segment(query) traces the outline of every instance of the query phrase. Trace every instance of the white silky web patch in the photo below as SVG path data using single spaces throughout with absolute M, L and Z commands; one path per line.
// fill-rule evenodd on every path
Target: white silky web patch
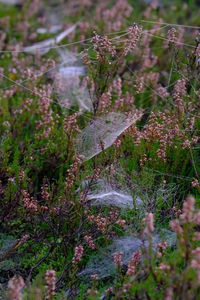
M 1 3 L 12 5 L 18 5 L 22 3 L 22 1 L 18 0 L 0 0 L 0 4 Z
M 102 179 L 97 179 L 95 183 L 93 183 L 87 195 L 86 201 L 87 200 L 93 206 L 115 206 L 123 209 L 132 208 L 133 208 L 133 199 L 130 192 L 129 194 L 128 191 L 125 191 L 118 188 L 115 184 L 108 182 L 107 182 Z
M 37 33 L 43 34 L 48 33 L 55 34 L 62 30 L 65 24 L 64 19 L 65 14 L 63 5 L 63 1 L 59 1 L 59 0 L 55 2 L 53 1 L 47 1 L 47 3 L 44 3 L 43 9 L 43 13 L 45 18 L 45 23 L 42 25 L 45 27 L 39 28 L 37 29 Z
M 129 127 L 133 124 L 139 119 L 141 118 L 141 114 L 136 113 L 130 117 L 128 117 L 124 114 L 116 112 L 111 112 L 106 115 L 98 118 L 90 122 L 90 124 L 82 130 L 82 131 L 78 136 L 75 142 L 75 149 L 78 155 L 82 156 L 84 161 L 86 161 L 95 156 L 112 145 L 119 136 Z
M 101 175 L 97 179 L 93 179 L 92 181 L 88 180 L 84 180 L 79 188 L 79 192 L 82 191 L 86 196 L 86 205 L 93 206 L 97 206 L 98 208 L 102 206 L 108 206 L 108 207 L 112 206 L 117 207 L 123 209 L 134 209 L 143 212 L 145 208 L 144 207 L 144 203 L 137 193 L 135 188 L 132 184 L 132 182 L 129 176 L 120 165 L 119 162 L 116 162 L 107 166 L 105 169 L 101 171 Z M 134 192 L 134 198 L 132 195 Z
M 124 265 L 127 266 L 132 256 L 135 252 L 139 250 L 143 247 L 143 243 L 141 239 L 133 236 L 128 236 L 126 237 L 122 237 L 115 240 L 113 242 L 111 245 L 105 248 L 101 248 L 96 255 L 92 256 L 89 260 L 87 264 L 85 270 L 78 274 L 81 276 L 88 277 L 92 275 L 97 274 L 100 278 L 104 278 L 115 275 L 117 268 L 114 262 L 113 258 L 113 254 L 117 252 L 122 252 L 122 260 Z M 176 241 L 176 234 L 170 231 L 165 229 L 161 229 L 159 233 L 153 235 L 153 248 L 155 249 L 156 245 L 162 241 L 166 241 L 168 246 L 171 247 L 175 245 Z M 145 241 L 144 244 L 147 248 L 148 244 L 148 241 Z
M 79 55 L 77 55 L 69 51 L 59 51 L 61 60 L 61 63 L 55 76 L 54 86 L 54 90 L 58 100 L 59 104 L 64 108 L 69 108 L 72 106 L 78 106 L 80 111 L 86 111 L 84 110 L 92 111 L 92 103 L 87 86 L 82 84 L 82 78 L 86 75 L 87 71 L 85 66 L 83 65 Z
M 75 24 L 60 33 L 53 38 L 48 39 L 34 44 L 29 46 L 24 47 L 23 50 L 24 52 L 36 54 L 43 55 L 47 53 L 48 53 L 48 51 L 56 45 L 60 43 L 64 38 L 74 31 L 77 25 Z

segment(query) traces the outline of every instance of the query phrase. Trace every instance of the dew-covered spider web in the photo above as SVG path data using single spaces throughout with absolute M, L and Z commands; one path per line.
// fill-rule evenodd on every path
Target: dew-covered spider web
M 111 245 L 107 247 L 99 249 L 98 253 L 90 258 L 87 264 L 85 269 L 78 275 L 81 276 L 90 276 L 96 274 L 101 278 L 104 278 L 112 276 L 115 274 L 117 269 L 114 263 L 113 254 L 117 252 L 122 252 L 122 261 L 126 267 L 131 258 L 133 253 L 139 250 L 144 246 L 147 247 L 148 245 L 148 241 L 145 241 L 144 244 L 140 238 L 133 236 L 120 237 L 122 238 L 115 239 Z M 166 241 L 168 246 L 171 247 L 176 244 L 176 234 L 170 231 L 165 229 L 161 229 L 158 233 L 154 234 L 153 239 L 153 247 L 155 248 L 157 244 L 162 241 Z
M 91 111 L 92 109 L 92 102 L 87 86 L 83 84 L 83 79 L 87 72 L 86 68 L 83 64 L 81 60 L 80 55 L 77 55 L 69 51 L 59 51 L 61 63 L 58 67 L 57 72 L 55 75 L 54 86 L 54 90 L 60 105 L 64 108 L 69 108 L 72 106 L 78 106 L 80 111 L 88 110 Z
M 120 165 L 119 162 L 114 162 L 113 164 L 109 165 L 100 173 L 99 177 L 91 180 L 84 180 L 81 184 L 81 186 L 78 190 L 79 193 L 80 191 L 86 195 L 85 201 L 85 205 L 101 207 L 104 206 L 109 206 L 117 207 L 123 209 L 137 209 L 144 210 L 144 204 L 141 198 L 139 197 L 130 177 Z
M 116 140 L 124 131 L 138 120 L 141 116 L 141 114 L 136 113 L 130 117 L 127 117 L 125 114 L 116 112 L 111 112 L 94 120 L 90 122 L 88 126 L 83 129 L 76 139 L 75 144 L 75 149 L 78 155 L 82 156 L 85 161 L 95 156 L 112 145 Z
M 123 209 L 128 208 L 133 208 L 133 199 L 130 192 L 129 194 L 128 191 L 119 190 L 117 186 L 111 183 L 107 182 L 102 179 L 98 179 L 92 186 L 87 196 L 87 201 L 89 201 L 90 202 L 92 206 L 115 206 L 119 207 Z

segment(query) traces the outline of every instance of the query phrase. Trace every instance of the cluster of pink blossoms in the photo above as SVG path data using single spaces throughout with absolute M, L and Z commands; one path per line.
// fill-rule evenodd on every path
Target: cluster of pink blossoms
M 64 119 L 64 122 L 63 127 L 66 132 L 73 131 L 78 131 L 79 128 L 77 122 L 77 117 L 79 116 L 79 112 L 78 114 L 77 112 L 73 114 Z
M 194 268 L 197 272 L 197 276 L 198 284 L 200 284 L 200 247 L 197 247 L 196 249 L 192 251 L 193 257 L 192 261 L 191 262 L 191 267 Z
M 45 274 L 45 280 L 47 284 L 46 287 L 46 297 L 47 299 L 51 299 L 55 294 L 56 284 L 56 272 L 53 270 L 47 270 Z
M 95 15 L 98 21 L 104 22 L 106 30 L 109 32 L 117 31 L 121 28 L 124 23 L 125 19 L 130 16 L 133 9 L 127 0 L 119 0 L 114 2 L 113 1 L 113 6 L 108 8 L 108 1 L 103 1 L 97 2 L 96 10 L 95 11 Z
M 9 299 L 12 300 L 22 300 L 22 296 L 21 291 L 25 285 L 25 283 L 22 277 L 20 276 L 15 275 L 12 279 L 9 280 L 8 285 Z
M 84 237 L 84 239 L 87 243 L 89 247 L 90 248 L 94 250 L 96 247 L 95 243 L 94 242 L 94 241 L 91 236 L 87 235 Z
M 164 241 L 160 243 L 156 246 L 156 251 L 157 249 L 156 254 L 158 258 L 159 258 L 163 256 L 164 252 L 167 247 L 167 243 L 168 242 Z
M 192 187 L 200 187 L 200 183 L 199 183 L 198 179 L 194 179 L 191 184 L 192 184 Z
M 134 274 L 136 270 L 136 266 L 140 263 L 141 257 L 141 253 L 142 255 L 141 251 L 138 251 L 133 254 L 131 259 L 128 264 L 128 269 L 126 273 L 126 274 L 130 276 Z
M 116 266 L 121 266 L 122 264 L 122 253 L 121 252 L 117 252 L 113 254 L 113 256 L 114 262 Z
M 67 172 L 67 175 L 65 184 L 66 186 L 66 190 L 70 189 L 70 187 L 74 184 L 78 170 L 79 170 L 79 167 L 82 161 L 82 160 L 79 156 L 75 155 L 74 157 L 74 161 L 73 164 L 72 164 Z
M 78 245 L 80 246 L 75 247 L 75 251 L 74 256 L 72 260 L 72 263 L 75 264 L 76 264 L 81 261 L 83 255 L 84 249 L 82 245 Z
M 136 47 L 136 45 L 140 37 L 142 32 L 142 28 L 140 26 L 136 25 L 135 25 L 131 27 L 130 27 L 128 31 L 128 38 L 125 45 L 123 53 L 124 57 L 125 56 Z
M 109 224 L 109 222 L 107 218 L 103 217 L 99 216 L 101 215 L 96 216 L 92 215 L 88 215 L 90 216 L 87 216 L 88 220 L 93 223 L 95 223 L 97 227 L 100 232 L 105 233 L 107 231 L 107 227 Z
M 24 190 L 22 191 L 24 206 L 25 208 L 33 212 L 37 212 L 38 210 L 38 202 L 32 198 L 30 196 L 28 192 L 29 191 Z
M 170 28 L 172 29 L 169 29 L 167 33 L 167 37 L 168 41 L 172 43 L 176 43 L 177 42 L 177 38 L 176 33 L 177 32 L 175 28 Z
M 41 138 L 48 138 L 54 125 L 52 114 L 53 112 L 50 106 L 52 102 L 52 101 L 50 98 L 52 91 L 52 87 L 49 85 L 46 86 L 40 89 L 36 88 L 34 88 L 34 93 L 41 98 L 39 99 L 38 104 L 38 112 L 41 119 L 37 121 L 36 127 L 38 130 L 42 130 L 42 132 L 40 133 L 38 133 L 38 137 Z
M 41 206 L 39 205 L 37 200 L 36 200 L 32 197 L 30 197 L 30 195 L 27 190 L 22 190 L 23 202 L 25 208 L 30 211 L 36 213 L 40 211 L 44 211 L 43 212 L 48 210 L 48 207 L 45 205 L 41 205 Z
M 147 213 L 145 218 L 144 219 L 145 227 L 143 233 L 149 235 L 154 231 L 154 217 L 153 213 Z
M 106 52 L 110 54 L 110 55 L 114 57 L 116 54 L 116 50 L 114 46 L 113 46 L 111 42 L 107 37 L 108 36 L 101 36 L 94 32 L 94 37 L 92 38 L 92 42 L 96 51 L 98 56 L 96 57 L 99 59 L 104 56 Z

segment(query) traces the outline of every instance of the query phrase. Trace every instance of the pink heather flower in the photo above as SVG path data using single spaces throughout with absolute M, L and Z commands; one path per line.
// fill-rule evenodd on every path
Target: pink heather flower
M 193 221 L 195 224 L 200 225 L 200 211 L 198 211 L 198 212 L 194 214 Z
M 165 149 L 161 149 L 161 148 L 157 150 L 156 153 L 158 157 L 164 161 L 168 160 L 167 159 L 166 154 L 166 150 Z
M 131 285 L 132 284 L 128 283 L 123 285 L 123 289 L 122 289 L 124 293 L 127 293 L 128 289 L 129 291 L 131 287 Z
M 4 77 L 3 78 L 4 72 L 4 68 L 0 67 L 0 82 L 3 81 Z
M 196 259 L 200 262 L 200 247 L 198 247 L 192 251 L 192 253 Z
M 101 36 L 94 32 L 94 37 L 92 38 L 92 42 L 94 46 L 94 48 L 97 52 L 98 54 L 98 58 L 103 57 L 105 54 L 105 52 L 109 53 L 110 55 L 114 57 L 116 54 L 116 50 L 114 46 L 113 46 L 111 42 L 108 38 L 107 36 Z
M 108 218 L 101 217 L 100 215 L 99 215 L 95 217 L 94 215 L 90 215 L 88 216 L 87 217 L 90 222 L 91 222 L 96 224 L 99 231 L 103 233 L 105 233 L 108 225 L 109 223 L 109 222 Z
M 193 219 L 193 215 L 195 200 L 194 198 L 190 196 L 189 198 L 188 196 L 183 205 L 183 214 L 180 215 L 180 219 L 181 219 L 185 222 L 187 223 L 192 221 Z
M 172 28 L 168 30 L 167 37 L 168 41 L 172 43 L 176 43 L 177 42 L 176 29 L 174 28 Z
M 114 262 L 117 266 L 121 266 L 122 264 L 122 253 L 121 252 L 117 252 L 113 254 Z
M 4 121 L 2 125 L 8 127 L 10 127 L 11 126 L 9 121 Z
M 27 233 L 26 235 L 23 235 L 19 242 L 21 243 L 25 243 L 29 238 L 30 237 Z
M 81 261 L 81 259 L 83 255 L 84 249 L 82 245 L 78 245 L 80 246 L 75 247 L 75 253 L 73 259 L 72 258 L 72 263 L 75 264 Z
M 181 99 L 181 97 L 185 96 L 187 92 L 186 87 L 186 83 L 185 79 L 179 79 L 176 83 L 176 84 L 173 91 L 173 95 L 174 99 L 179 100 Z
M 135 93 L 137 94 L 142 93 L 144 89 L 145 83 L 145 79 L 142 75 L 141 77 L 136 79 L 134 86 L 135 90 L 136 88 Z
M 194 179 L 191 184 L 192 184 L 192 187 L 196 187 L 200 186 L 200 184 L 198 180 L 196 179 Z
M 136 269 L 136 267 L 139 263 L 141 259 L 141 251 L 138 251 L 133 254 L 131 259 L 128 264 L 128 269 L 126 275 L 129 275 L 130 276 L 134 274 Z
M 93 168 L 93 174 L 91 176 L 87 176 L 86 179 L 91 180 L 95 180 L 99 178 L 101 171 L 99 168 L 95 168 L 94 170 Z
M 170 266 L 166 264 L 162 263 L 159 265 L 159 269 L 162 270 L 170 270 Z
M 168 287 L 166 290 L 166 294 L 165 295 L 164 300 L 173 300 L 174 299 L 173 296 L 173 288 L 172 287 Z
M 118 148 L 121 146 L 121 139 L 119 138 L 117 138 L 114 143 L 115 147 Z
M 23 278 L 21 276 L 15 275 L 14 277 L 10 279 L 8 283 L 8 287 L 9 299 L 12 300 L 22 300 L 22 296 L 21 291 L 25 285 Z
M 109 295 L 107 294 L 109 294 L 113 291 L 113 287 L 111 287 L 105 290 L 105 294 Z
M 197 48 L 195 50 L 195 55 L 196 57 L 200 57 L 200 44 L 198 44 Z
M 108 90 L 108 92 L 102 94 L 100 98 L 100 108 L 102 112 L 105 108 L 106 108 L 110 106 L 111 102 L 111 94 Z
M 122 227 L 126 224 L 126 221 L 121 219 L 120 219 L 116 221 L 116 224 Z
M 14 182 L 13 183 L 15 182 L 15 178 L 13 177 L 12 177 L 8 178 L 9 183 L 10 182 Z
M 160 258 L 163 254 L 167 246 L 167 242 L 165 241 L 164 241 L 160 243 L 156 246 L 157 252 L 157 256 Z
M 143 233 L 148 235 L 152 233 L 154 230 L 154 217 L 152 213 L 147 213 L 145 218 L 144 219 L 145 224 L 145 228 Z
M 32 212 L 37 212 L 38 210 L 38 202 L 32 198 L 30 196 L 27 190 L 22 190 L 23 202 L 25 203 L 23 203 L 25 208 L 28 210 L 30 210 Z
M 182 235 L 183 231 L 183 230 L 178 219 L 176 219 L 171 221 L 170 222 L 170 226 L 173 231 L 177 234 Z
M 164 99 L 165 98 L 169 97 L 169 93 L 168 93 L 166 88 L 161 86 L 159 86 L 156 91 L 159 95 L 160 97 Z
M 197 280 L 199 285 L 200 283 L 200 247 L 196 248 L 196 249 L 192 251 L 192 253 L 194 257 L 191 262 L 191 267 L 195 269 L 197 273 Z
M 192 139 L 192 142 L 196 144 L 197 143 L 199 142 L 200 138 L 198 136 L 194 136 Z
M 131 13 L 133 9 L 129 4 L 127 0 L 120 0 L 113 2 L 115 3 L 112 8 L 105 9 L 105 7 L 106 1 L 102 1 L 100 6 L 99 4 L 96 9 L 96 15 L 98 19 L 101 17 L 106 25 L 107 31 L 111 32 L 120 30 L 120 29 L 123 24 L 125 19 L 130 16 Z
M 74 183 L 81 163 L 82 163 L 82 158 L 81 160 L 80 156 L 76 155 L 74 156 L 74 160 L 73 164 L 72 164 L 67 172 L 66 183 L 65 181 L 66 190 L 68 191 Z
M 190 140 L 186 139 L 183 143 L 182 145 L 183 149 L 190 149 L 191 148 L 191 144 Z
M 128 31 L 128 39 L 125 45 L 124 52 L 124 56 L 125 56 L 136 47 L 136 44 L 137 42 L 140 38 L 142 31 L 142 27 L 139 26 L 135 24 L 135 25 L 129 28 Z
M 112 85 L 112 89 L 116 94 L 118 98 L 120 98 L 122 94 L 122 79 L 119 77 L 113 81 Z
M 75 112 L 77 113 L 74 113 L 71 115 L 65 118 L 64 121 L 63 127 L 66 132 L 72 131 L 75 130 L 73 131 L 78 131 L 77 119 L 79 115 L 79 113 Z
M 84 237 L 84 239 L 87 243 L 89 248 L 94 249 L 96 248 L 96 246 L 91 236 L 87 235 Z
M 53 270 L 47 270 L 45 274 L 45 280 L 47 284 L 46 287 L 46 297 L 47 299 L 51 299 L 55 294 L 55 288 L 56 276 L 56 272 Z
M 21 184 L 25 176 L 25 173 L 22 169 L 19 173 L 19 181 Z
M 91 279 L 95 281 L 99 280 L 99 276 L 96 274 L 92 275 L 91 274 Z
M 45 185 L 42 185 L 41 190 L 41 195 L 43 200 L 48 202 L 48 201 L 50 197 L 50 193 L 48 191 L 49 188 L 47 184 L 43 184 Z
M 195 232 L 193 238 L 194 241 L 200 241 L 200 232 Z
M 190 117 L 189 122 L 189 129 L 192 130 L 193 130 L 195 122 L 195 117 Z
M 98 295 L 99 292 L 97 290 L 93 289 L 88 289 L 87 292 L 90 296 L 95 297 L 97 295 Z

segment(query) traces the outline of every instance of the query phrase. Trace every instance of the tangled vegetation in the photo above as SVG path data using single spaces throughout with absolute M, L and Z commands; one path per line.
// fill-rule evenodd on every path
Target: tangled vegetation
M 149 300 L 200 299 L 200 114 L 200 46 L 199 1 L 159 1 L 107 0 L 97 1 L 85 0 L 17 1 L 11 4 L 2 0 L 0 4 L 0 54 L 1 58 L 0 73 L 0 205 L 0 299 L 20 300 L 67 299 L 120 299 Z

